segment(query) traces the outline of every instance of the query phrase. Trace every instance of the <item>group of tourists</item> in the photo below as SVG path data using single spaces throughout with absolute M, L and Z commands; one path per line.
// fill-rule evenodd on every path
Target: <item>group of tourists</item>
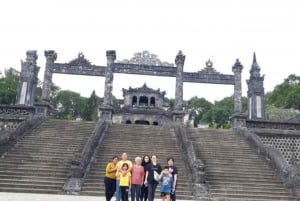
M 155 193 L 158 184 L 160 184 L 160 189 L 162 201 L 176 201 L 176 194 L 177 178 L 178 172 L 176 167 L 174 164 L 174 158 L 171 157 L 167 159 L 167 165 L 162 168 L 160 164 L 157 161 L 157 157 L 154 155 L 150 156 L 146 154 L 143 158 L 139 157 L 135 157 L 134 164 L 129 160 L 127 153 L 123 153 L 120 161 L 117 155 L 112 158 L 112 161 L 107 164 L 104 182 L 105 186 L 105 191 L 106 201 L 110 201 L 116 192 L 116 201 L 128 201 L 129 189 L 131 196 L 131 201 L 154 201 Z

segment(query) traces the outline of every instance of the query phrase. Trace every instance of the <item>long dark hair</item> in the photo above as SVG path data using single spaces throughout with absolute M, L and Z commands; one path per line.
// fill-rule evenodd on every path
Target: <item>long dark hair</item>
M 150 156 L 146 154 L 146 155 L 143 156 L 142 162 L 142 166 L 145 166 L 151 162 L 151 160 Z M 145 157 L 148 157 L 149 161 L 147 162 L 145 161 Z

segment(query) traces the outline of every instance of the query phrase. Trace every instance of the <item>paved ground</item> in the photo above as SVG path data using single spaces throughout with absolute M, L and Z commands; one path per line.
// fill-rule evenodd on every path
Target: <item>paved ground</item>
M 105 201 L 105 199 L 104 197 L 92 196 L 82 196 L 64 195 L 60 195 L 44 194 L 40 194 L 20 193 L 6 193 L 0 192 L 0 200 L 3 201 Z M 159 201 L 162 199 L 155 199 L 155 201 Z M 183 200 L 176 200 L 179 201 L 185 201 Z M 112 201 L 115 201 L 113 198 Z

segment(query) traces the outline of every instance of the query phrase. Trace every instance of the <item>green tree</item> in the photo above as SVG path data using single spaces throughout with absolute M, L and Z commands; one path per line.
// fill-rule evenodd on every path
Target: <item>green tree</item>
M 206 98 L 199 98 L 196 96 L 187 101 L 187 106 L 191 111 L 195 113 L 194 126 L 197 126 L 200 121 L 203 120 L 203 115 L 208 112 L 211 108 L 213 104 L 205 99 Z
M 166 102 L 167 106 L 168 104 L 170 108 L 174 108 L 175 100 L 172 98 L 170 98 L 164 97 L 164 100 L 163 100 L 165 104 Z
M 98 113 L 100 102 L 100 100 L 95 93 L 94 89 L 90 97 L 86 102 L 85 109 L 84 107 L 83 117 L 82 115 L 83 120 L 90 121 L 97 121 L 98 119 Z
M 234 97 L 232 96 L 230 97 L 226 97 L 220 101 L 216 101 L 213 105 L 210 110 L 203 114 L 202 121 L 209 122 L 212 127 L 221 128 L 230 128 L 230 117 L 233 113 L 234 109 Z M 241 112 L 245 113 L 247 110 L 247 99 L 246 97 L 242 97 L 242 105 L 243 111 Z
M 267 93 L 266 98 L 266 103 L 269 105 L 273 105 L 278 108 L 283 108 L 287 109 L 291 108 L 299 110 L 300 108 L 300 77 L 295 75 L 296 74 L 291 74 L 282 83 L 276 86 L 272 92 Z
M 19 79 L 19 74 L 15 69 L 11 68 L 7 69 L 9 70 L 5 70 L 4 77 L 0 78 L 0 104 L 15 104 L 16 94 L 17 94 L 17 90 Z
M 57 113 L 55 114 L 55 118 L 73 120 L 77 118 L 78 117 L 82 117 L 83 112 L 86 104 L 87 98 L 81 97 L 80 94 L 72 91 L 66 90 L 61 90 L 63 91 L 59 91 L 57 95 L 53 98 L 52 102 L 56 109 L 57 109 Z

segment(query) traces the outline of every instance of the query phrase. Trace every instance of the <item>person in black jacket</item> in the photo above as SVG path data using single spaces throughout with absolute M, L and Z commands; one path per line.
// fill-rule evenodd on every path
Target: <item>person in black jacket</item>
M 154 201 L 155 191 L 159 181 L 159 176 L 162 170 L 161 165 L 157 163 L 157 159 L 156 155 L 152 155 L 151 159 L 151 163 L 147 165 L 145 169 L 146 169 L 145 181 L 144 184 L 147 185 L 148 185 L 148 201 Z
M 140 201 L 147 201 L 148 197 L 148 186 L 144 184 L 143 183 L 141 190 L 141 192 Z M 145 176 L 146 174 L 146 169 L 145 169 L 148 164 L 150 164 L 150 156 L 148 155 L 144 155 L 144 156 L 142 160 L 142 167 L 143 165 L 145 172 Z M 144 180 L 145 182 L 145 177 Z

